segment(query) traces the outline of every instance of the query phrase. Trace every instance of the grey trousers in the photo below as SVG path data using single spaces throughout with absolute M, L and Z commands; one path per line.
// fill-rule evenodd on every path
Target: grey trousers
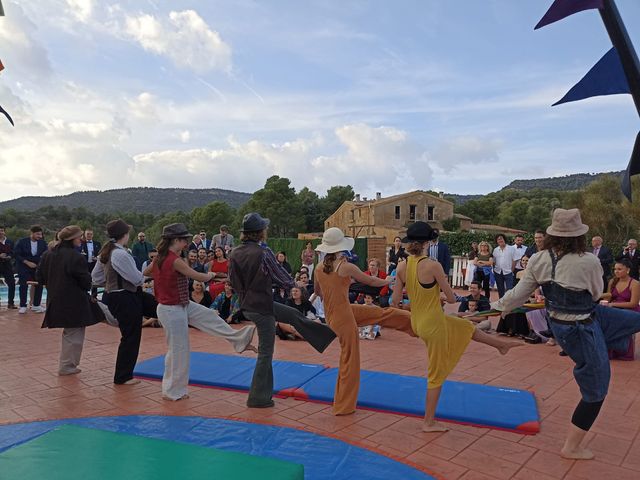
M 80 327 L 78 328 L 64 328 L 62 334 L 61 349 L 59 363 L 59 373 L 64 375 L 65 374 L 73 373 L 77 368 L 80 362 L 85 334 L 85 327 Z
M 274 315 L 264 315 L 259 313 L 243 311 L 244 316 L 249 320 L 255 323 L 258 335 L 258 354 L 247 401 L 247 406 L 252 407 L 261 407 L 270 406 L 272 401 L 273 385 L 273 374 L 272 359 L 274 351 L 276 324 Z

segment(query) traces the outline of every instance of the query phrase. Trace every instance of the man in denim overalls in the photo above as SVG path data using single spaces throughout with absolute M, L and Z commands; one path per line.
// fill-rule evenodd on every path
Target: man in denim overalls
M 553 213 L 552 224 L 546 231 L 544 249 L 532 256 L 522 279 L 518 285 L 501 299 L 493 303 L 492 307 L 505 313 L 525 303 L 535 289 L 542 286 L 549 323 L 556 341 L 575 363 L 574 376 L 581 392 L 582 397 L 574 412 L 566 441 L 561 452 L 562 457 L 573 459 L 593 459 L 593 453 L 579 445 L 597 417 L 608 391 L 610 371 L 607 349 L 626 349 L 630 335 L 640 330 L 640 313 L 598 305 L 603 287 L 602 268 L 597 257 L 587 251 L 585 235 L 589 226 L 582 224 L 579 209 L 556 209 Z

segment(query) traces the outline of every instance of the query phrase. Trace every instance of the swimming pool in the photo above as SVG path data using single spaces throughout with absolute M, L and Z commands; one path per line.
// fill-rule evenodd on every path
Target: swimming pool
M 0 281 L 0 302 L 6 306 L 8 295 L 8 288 L 2 279 Z M 16 282 L 15 303 L 17 306 L 19 303 L 19 299 L 17 279 L 16 277 Z M 43 304 L 47 297 L 47 291 L 44 287 L 42 297 Z

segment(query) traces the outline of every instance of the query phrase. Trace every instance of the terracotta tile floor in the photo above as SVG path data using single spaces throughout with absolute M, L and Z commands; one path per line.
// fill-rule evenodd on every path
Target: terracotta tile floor
M 495 430 L 450 424 L 450 432 L 439 434 L 420 432 L 421 419 L 361 410 L 349 417 L 333 417 L 328 406 L 289 399 L 277 399 L 275 409 L 253 410 L 245 408 L 246 394 L 190 386 L 191 399 L 175 403 L 161 400 L 159 382 L 146 381 L 131 387 L 112 385 L 112 372 L 120 332 L 103 324 L 88 328 L 80 375 L 58 378 L 56 370 L 61 330 L 41 330 L 42 314 L 17 315 L 16 311 L 0 310 L 0 424 L 58 418 L 132 414 L 186 415 L 230 418 L 297 428 L 335 437 L 369 448 L 409 463 L 443 479 L 593 479 L 597 478 L 640 479 L 640 362 L 614 362 L 611 389 L 601 415 L 587 439 L 597 456 L 592 462 L 576 462 L 562 459 L 558 454 L 573 408 L 580 396 L 571 376 L 571 361 L 558 355 L 558 348 L 541 345 L 525 345 L 502 357 L 489 347 L 472 343 L 450 379 L 528 389 L 536 393 L 542 420 L 541 432 L 533 437 Z M 420 341 L 394 331 L 384 330 L 381 339 L 362 342 L 362 368 L 412 375 L 424 374 L 426 366 L 425 348 Z M 321 356 L 303 342 L 277 342 L 275 358 L 337 366 L 339 354 L 337 341 Z M 231 347 L 224 341 L 191 329 L 191 350 L 233 354 Z M 144 329 L 140 360 L 164 353 L 165 345 L 162 329 Z

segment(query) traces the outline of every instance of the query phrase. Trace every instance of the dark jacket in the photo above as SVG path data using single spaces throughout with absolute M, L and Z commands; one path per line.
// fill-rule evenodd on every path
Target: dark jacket
M 0 243 L 0 253 L 5 253 L 9 258 L 4 259 L 0 258 L 0 271 L 4 270 L 8 270 L 11 268 L 14 255 L 14 243 L 10 239 L 6 238 L 4 244 Z
M 92 263 L 92 258 L 91 260 L 88 256 L 88 251 L 87 244 L 86 242 L 82 242 L 80 249 L 80 253 L 84 256 L 87 263 Z M 101 243 L 97 241 L 92 241 L 94 249 L 93 250 L 93 256 L 97 258 L 99 253 L 101 249 Z
M 131 250 L 133 258 L 134 257 L 137 268 L 141 270 L 142 265 L 145 261 L 149 260 L 149 253 L 154 249 L 154 245 L 150 242 L 145 241 L 143 242 L 136 240 L 133 244 Z
M 16 263 L 16 267 L 19 275 L 31 274 L 35 271 L 23 263 L 26 260 L 39 265 L 42 255 L 48 250 L 48 243 L 42 239 L 37 241 L 37 251 L 35 257 L 31 251 L 31 237 L 27 237 L 19 240 L 16 244 L 14 250 L 14 256 Z
M 600 261 L 604 274 L 604 278 L 609 279 L 612 275 L 612 267 L 614 262 L 614 258 L 612 252 L 609 248 L 605 246 L 601 246 L 598 253 L 598 258 Z
M 437 261 L 441 264 L 446 275 L 448 276 L 449 274 L 451 262 L 451 257 L 449 249 L 447 244 L 442 242 L 438 242 Z
M 229 260 L 229 277 L 233 288 L 240 298 L 240 310 L 268 315 L 273 315 L 273 298 L 272 279 L 263 268 L 264 249 L 256 242 L 246 241 L 232 251 Z
M 637 280 L 639 279 L 640 267 L 640 248 L 635 250 L 633 257 L 628 253 L 623 253 L 620 258 L 627 258 L 631 263 L 630 276 Z
M 88 271 L 85 258 L 70 245 L 65 242 L 43 255 L 37 271 L 37 278 L 39 282 L 47 286 L 47 307 L 42 327 L 55 328 L 77 328 L 96 324 L 104 318 L 98 305 L 91 303 L 88 291 L 91 287 L 91 275 Z

